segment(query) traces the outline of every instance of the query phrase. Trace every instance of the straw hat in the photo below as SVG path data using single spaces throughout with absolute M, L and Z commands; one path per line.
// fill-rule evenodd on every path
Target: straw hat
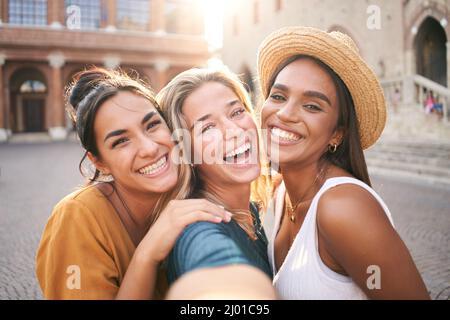
M 383 92 L 377 77 L 367 64 L 363 61 L 358 52 L 358 48 L 350 37 L 340 32 L 332 32 L 328 33 L 315 28 L 305 27 L 285 27 L 274 32 L 264 39 L 258 50 L 258 59 L 257 64 L 261 89 L 265 100 L 270 92 L 269 83 L 278 66 L 291 57 L 297 55 L 305 55 L 315 57 L 330 67 L 343 80 L 351 95 L 355 106 L 362 148 L 365 149 L 374 144 L 381 134 L 384 128 L 386 120 L 386 106 Z

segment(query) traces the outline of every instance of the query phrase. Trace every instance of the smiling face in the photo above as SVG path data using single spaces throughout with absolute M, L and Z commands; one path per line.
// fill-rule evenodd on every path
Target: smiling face
M 102 104 L 97 113 L 94 124 L 94 131 L 100 157 L 94 160 L 96 167 L 105 173 L 114 176 L 114 181 L 122 187 L 132 192 L 144 194 L 162 193 L 171 190 L 177 182 L 177 168 L 170 160 L 169 154 L 174 145 L 171 139 L 171 133 L 164 120 L 150 101 L 142 96 L 128 91 L 120 91 Z
M 183 115 L 186 120 L 192 139 L 192 148 L 196 165 L 201 179 L 205 184 L 212 183 L 223 185 L 249 183 L 257 178 L 260 172 L 260 166 L 257 159 L 258 153 L 257 128 L 251 116 L 232 89 L 218 82 L 206 82 L 190 94 L 183 103 L 182 110 Z
M 275 80 L 268 97 L 263 106 L 261 115 L 263 128 L 267 135 L 269 157 L 282 167 L 291 165 L 306 164 L 317 162 L 326 151 L 329 145 L 339 144 L 342 137 L 342 130 L 336 130 L 338 115 L 338 103 L 335 86 L 330 75 L 314 61 L 308 58 L 300 58 L 290 63 L 280 71 Z

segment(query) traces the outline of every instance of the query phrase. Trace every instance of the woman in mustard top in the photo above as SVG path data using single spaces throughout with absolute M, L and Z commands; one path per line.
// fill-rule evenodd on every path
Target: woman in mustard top
M 67 196 L 56 205 L 44 231 L 36 256 L 36 273 L 44 295 L 48 299 L 139 299 L 162 298 L 167 288 L 161 263 L 167 256 L 183 228 L 194 221 L 229 222 L 232 214 L 204 199 L 176 200 L 170 199 L 184 199 L 186 187 L 177 183 L 178 175 L 182 173 L 173 149 L 174 145 L 170 132 L 150 89 L 141 82 L 116 71 L 95 68 L 77 74 L 76 79 L 68 91 L 69 108 L 76 124 L 77 133 L 85 152 L 79 169 L 87 156 L 94 165 L 96 171 L 87 186 Z

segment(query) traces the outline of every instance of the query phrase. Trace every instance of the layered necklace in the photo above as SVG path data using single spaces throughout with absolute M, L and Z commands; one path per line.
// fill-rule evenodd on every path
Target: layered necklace
M 296 219 L 296 211 L 301 203 L 305 201 L 305 198 L 308 194 L 311 189 L 316 185 L 318 181 L 323 179 L 326 174 L 328 166 L 324 165 L 320 171 L 318 173 L 315 178 L 313 182 L 307 189 L 302 197 L 293 205 L 292 204 L 291 200 L 287 192 L 286 191 L 285 199 L 286 209 L 286 214 L 288 215 L 289 219 L 292 223 L 295 223 Z

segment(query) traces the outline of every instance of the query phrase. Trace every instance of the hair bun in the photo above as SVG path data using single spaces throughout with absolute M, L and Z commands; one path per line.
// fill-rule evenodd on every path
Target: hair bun
M 85 96 L 101 82 L 107 79 L 111 78 L 111 74 L 105 69 L 96 67 L 92 69 L 81 71 L 74 75 L 73 80 L 73 84 L 70 86 L 68 94 L 68 100 L 70 104 L 75 110 L 78 108 L 78 104 L 82 101 Z

